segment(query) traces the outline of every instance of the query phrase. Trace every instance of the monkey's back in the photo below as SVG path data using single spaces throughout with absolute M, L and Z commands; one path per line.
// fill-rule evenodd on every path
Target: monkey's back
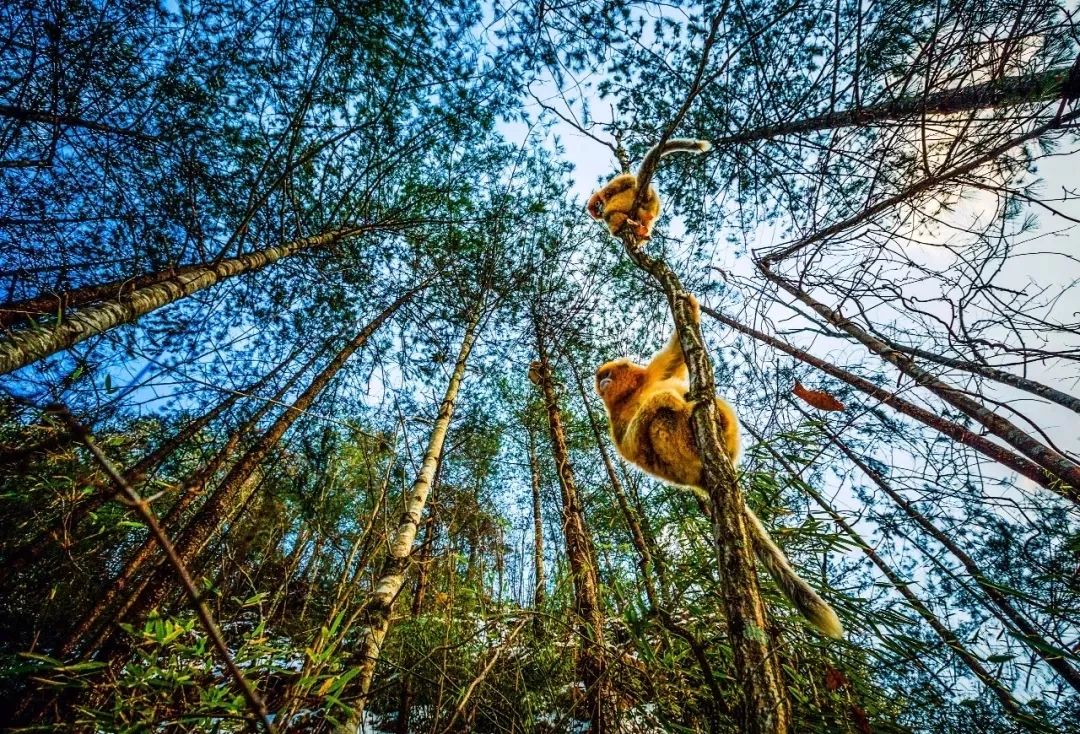
M 702 465 L 698 448 L 690 424 L 692 405 L 683 398 L 686 388 L 685 384 L 661 385 L 644 397 L 617 445 L 624 458 L 659 479 L 683 486 L 703 488 Z M 739 428 L 734 412 L 726 402 L 717 397 L 717 413 L 722 442 L 733 462 L 737 458 L 739 442 Z

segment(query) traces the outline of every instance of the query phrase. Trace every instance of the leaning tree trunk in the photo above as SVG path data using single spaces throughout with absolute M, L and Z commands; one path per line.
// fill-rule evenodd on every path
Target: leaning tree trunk
M 916 347 L 898 344 L 874 332 L 874 336 L 880 339 L 892 349 L 953 369 L 977 375 L 1038 396 L 1080 414 L 1080 399 L 1048 385 L 1043 384 L 1029 378 L 1002 370 L 985 363 L 967 359 L 950 357 Z
M 769 451 L 774 458 L 785 470 L 793 481 L 822 508 L 888 580 L 891 585 L 933 630 L 942 641 L 997 698 L 1010 718 L 1027 730 L 1034 725 L 1038 731 L 1046 727 L 1023 711 L 1017 701 L 1000 680 L 984 667 L 976 655 L 967 649 L 953 631 L 944 625 L 937 617 L 911 590 L 911 582 L 904 580 L 831 505 L 821 494 L 801 479 L 797 470 L 777 451 L 752 430 L 748 429 Z
M 579 498 L 554 383 L 554 378 L 542 325 L 534 313 L 533 317 L 539 362 L 538 384 L 543 394 L 548 420 L 550 439 L 563 499 L 563 527 L 566 541 L 567 557 L 574 584 L 576 627 L 580 637 L 579 668 L 584 687 L 592 734 L 603 734 L 614 729 L 614 723 L 604 645 L 604 619 L 595 554 Z
M 144 573 L 142 583 L 132 588 L 132 581 L 141 574 L 149 561 L 158 557 L 159 547 L 152 537 L 146 540 L 127 561 L 121 571 L 111 582 L 105 593 L 61 643 L 56 652 L 57 657 L 64 659 L 78 651 L 84 656 L 92 655 L 113 633 L 104 623 L 122 594 L 126 594 L 128 602 L 116 611 L 115 617 L 123 617 L 151 580 Z M 282 400 L 312 365 L 319 355 L 317 353 L 282 385 L 274 395 L 255 410 L 229 437 L 224 444 L 207 463 L 193 472 L 183 481 L 179 496 L 159 523 L 170 533 L 175 533 L 180 527 L 185 512 L 203 492 L 208 482 L 235 454 L 242 439 L 250 434 L 270 410 Z M 95 630 L 101 630 L 95 638 L 87 637 Z
M 358 731 L 362 722 L 375 670 L 390 623 L 394 603 L 404 583 L 415 538 L 443 449 L 469 356 L 475 341 L 483 312 L 482 296 L 472 310 L 452 373 L 436 418 L 432 427 L 422 465 L 407 496 L 406 507 L 392 540 L 377 581 L 364 605 L 366 618 L 357 649 L 351 656 L 350 663 L 359 666 L 359 673 L 341 695 L 342 700 L 356 699 L 352 713 L 338 731 L 352 734 Z
M 349 359 L 387 319 L 425 287 L 426 283 L 399 297 L 358 332 L 356 336 L 327 364 L 291 406 L 287 407 L 272 425 L 236 463 L 174 542 L 177 554 L 185 566 L 191 566 L 206 544 L 217 530 L 228 523 L 244 500 L 243 490 L 259 465 L 295 421 L 307 410 Z M 131 606 L 127 616 L 128 620 L 139 620 L 151 609 L 160 603 L 172 587 L 169 568 L 161 568 Z
M 605 437 L 590 405 L 584 382 L 575 363 L 568 358 L 588 420 L 592 429 L 611 487 L 629 530 L 633 544 L 638 553 L 640 570 L 647 599 L 650 604 L 650 612 L 654 614 L 664 628 L 688 644 L 713 699 L 709 719 L 710 732 L 720 731 L 720 714 L 731 714 L 707 655 L 705 646 L 694 633 L 676 621 L 669 612 L 664 601 L 664 591 L 667 586 L 662 564 L 657 562 L 658 556 L 655 546 L 646 535 L 636 510 L 631 507 L 627 494 L 615 470 L 614 463 L 609 454 Z M 659 592 L 656 587 L 656 581 L 660 587 Z
M 55 317 L 58 321 L 66 318 L 70 309 L 76 309 L 100 301 L 121 298 L 124 294 L 169 280 L 207 265 L 201 263 L 168 268 L 106 283 L 88 285 L 54 293 L 45 294 L 22 300 L 0 304 L 0 328 L 8 327 L 44 316 Z
M 141 288 L 113 300 L 89 307 L 50 327 L 42 328 L 32 326 L 14 332 L 0 340 L 0 374 L 11 372 L 122 324 L 129 323 L 150 312 L 229 278 L 258 270 L 276 261 L 299 252 L 331 244 L 358 232 L 361 228 L 340 228 L 213 264 L 180 274 L 165 281 Z
M 921 118 L 930 115 L 942 115 L 1030 103 L 1047 102 L 1075 96 L 1078 90 L 1069 85 L 1070 67 L 1050 69 L 1037 74 L 1008 77 L 966 87 L 903 97 L 879 104 L 831 112 L 816 116 L 749 129 L 727 136 L 715 137 L 710 140 L 716 148 L 743 145 L 762 140 L 791 135 L 802 135 L 846 127 L 867 127 L 879 122 Z
M 897 370 L 980 424 L 991 433 L 1040 466 L 1051 480 L 1046 486 L 1060 496 L 1074 503 L 1080 503 L 1080 464 L 1037 440 L 1013 423 L 951 385 L 944 382 L 918 364 L 909 356 L 897 351 L 835 310 L 816 300 L 800 287 L 773 272 L 763 261 L 758 268 L 769 280 L 808 306 L 830 324 L 846 333 L 861 343 L 871 352 L 894 366 Z
M 430 577 L 430 566 L 432 551 L 437 535 L 437 528 L 432 516 L 424 526 L 424 539 L 419 547 L 417 577 L 415 583 L 410 614 L 412 620 L 418 619 L 423 611 L 428 582 Z M 415 693 L 414 678 L 410 671 L 416 660 L 405 660 L 402 668 L 395 731 L 399 734 L 409 734 L 409 725 Z M 438 498 L 437 481 L 433 502 L 437 507 Z
M 652 608 L 659 608 L 660 604 L 654 581 L 654 567 L 653 554 L 646 540 L 640 523 L 634 511 L 630 506 L 626 493 L 618 476 L 605 444 L 606 438 L 591 408 L 583 380 L 577 367 L 573 360 L 568 358 L 569 364 L 600 454 L 613 492 L 630 533 L 632 542 L 639 555 L 639 566 L 647 598 Z

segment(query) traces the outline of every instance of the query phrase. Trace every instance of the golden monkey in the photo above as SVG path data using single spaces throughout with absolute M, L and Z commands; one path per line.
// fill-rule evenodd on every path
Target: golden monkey
M 624 358 L 606 363 L 596 372 L 596 388 L 604 402 L 609 419 L 611 435 L 619 453 L 628 461 L 659 479 L 690 489 L 709 502 L 703 486 L 702 465 L 690 424 L 692 404 L 684 398 L 689 388 L 688 371 L 676 331 L 662 350 L 644 367 Z M 746 515 L 755 553 L 786 596 L 805 617 L 827 636 L 839 638 L 844 631 L 833 609 L 796 573 L 754 513 L 747 506 Z M 717 398 L 716 403 L 720 430 L 725 449 L 734 464 L 739 452 L 739 425 L 734 411 L 724 400 Z M 695 322 L 700 320 L 700 307 L 694 296 L 689 297 Z
M 625 224 L 631 224 L 636 238 L 649 239 L 653 225 L 659 214 L 661 203 L 655 187 L 650 186 L 642 204 L 636 211 L 632 211 L 638 188 L 638 174 L 622 174 L 613 178 L 603 187 L 592 195 L 588 203 L 588 213 L 595 219 L 603 219 L 613 235 L 617 235 Z M 679 151 L 703 154 L 712 148 L 708 141 L 685 139 L 671 139 L 658 149 L 655 147 L 647 153 L 645 160 Z

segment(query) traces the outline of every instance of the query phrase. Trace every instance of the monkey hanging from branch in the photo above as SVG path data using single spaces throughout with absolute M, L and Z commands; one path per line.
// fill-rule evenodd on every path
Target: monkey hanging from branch
M 618 451 L 626 460 L 661 480 L 692 490 L 708 504 L 709 499 L 704 487 L 703 466 L 691 426 L 691 413 L 694 404 L 685 398 L 689 388 L 689 373 L 676 330 L 667 344 L 645 367 L 625 358 L 605 363 L 596 372 L 596 388 L 604 403 L 609 418 L 610 432 Z M 786 596 L 805 618 L 830 637 L 839 638 L 843 633 L 841 624 L 833 609 L 797 574 L 754 513 L 746 506 L 746 520 L 754 551 Z M 739 452 L 739 425 L 735 412 L 727 402 L 716 397 L 718 426 L 723 446 L 733 464 Z M 691 294 L 690 304 L 694 321 L 700 324 L 700 305 Z
M 612 235 L 618 235 L 625 225 L 629 225 L 634 235 L 640 240 L 649 239 L 655 221 L 659 215 L 661 203 L 656 189 L 650 185 L 641 205 L 634 211 L 634 204 L 638 191 L 638 181 L 642 171 L 651 169 L 659 158 L 674 152 L 705 153 L 713 147 L 708 141 L 676 138 L 654 147 L 647 153 L 637 173 L 626 173 L 616 176 L 590 197 L 587 209 L 593 219 L 603 219 Z

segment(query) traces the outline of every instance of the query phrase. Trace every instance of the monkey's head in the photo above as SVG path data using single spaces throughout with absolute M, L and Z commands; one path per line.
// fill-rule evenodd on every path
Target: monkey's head
M 644 383 L 646 372 L 645 368 L 632 362 L 628 359 L 624 358 L 606 363 L 597 370 L 596 377 L 596 388 L 609 412 L 632 396 Z
M 595 219 L 603 218 L 605 203 L 612 197 L 629 190 L 636 189 L 636 176 L 632 174 L 620 174 L 612 179 L 603 187 L 590 197 L 587 207 L 590 216 Z
M 603 214 L 603 189 L 594 193 L 590 198 L 587 207 L 589 215 L 594 219 L 600 219 Z

